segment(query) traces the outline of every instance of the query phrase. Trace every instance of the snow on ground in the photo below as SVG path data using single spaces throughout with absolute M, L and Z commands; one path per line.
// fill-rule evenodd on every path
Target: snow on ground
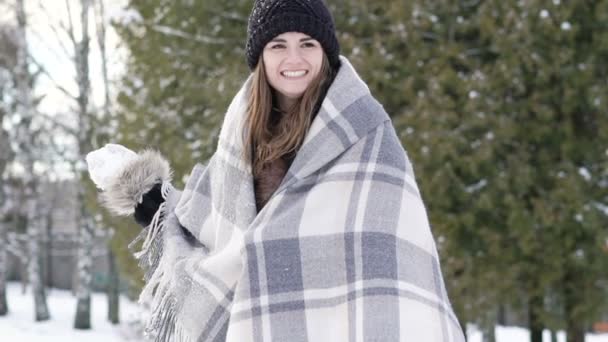
M 107 299 L 105 294 L 96 293 L 92 295 L 92 330 L 86 331 L 77 331 L 72 328 L 76 306 L 76 299 L 69 291 L 52 289 L 47 292 L 49 309 L 51 314 L 51 320 L 46 322 L 34 323 L 33 300 L 29 288 L 25 295 L 21 293 L 21 286 L 17 283 L 9 282 L 7 297 L 10 312 L 8 316 L 0 317 L 0 342 L 49 342 L 62 341 L 109 342 L 144 342 L 135 332 L 137 324 L 142 314 L 137 304 L 121 296 L 120 309 L 121 324 L 115 327 L 107 321 Z M 496 330 L 497 342 L 530 342 L 528 330 L 516 327 L 504 327 L 498 326 Z M 475 326 L 469 324 L 468 329 L 469 342 L 482 342 L 482 335 Z M 599 335 L 587 333 L 586 342 L 608 342 L 608 334 Z M 558 335 L 558 342 L 565 342 L 565 334 L 561 331 Z M 550 341 L 549 332 L 545 331 L 543 341 Z
M 9 282 L 7 288 L 7 300 L 9 308 L 9 315 L 0 317 L 0 342 L 42 342 L 69 341 L 108 342 L 142 341 L 137 338 L 133 328 L 141 314 L 138 305 L 122 296 L 120 302 L 120 316 L 121 324 L 114 326 L 107 319 L 107 298 L 105 294 L 97 293 L 92 294 L 91 330 L 76 330 L 72 328 L 76 307 L 76 299 L 70 291 L 54 289 L 47 290 L 47 301 L 51 317 L 49 321 L 34 323 L 34 309 L 33 298 L 29 286 L 26 294 L 22 294 L 20 283 Z
M 530 334 L 527 329 L 516 327 L 509 327 L 497 326 L 495 332 L 497 342 L 530 342 Z M 468 338 L 468 342 L 482 342 L 482 335 L 476 327 L 470 324 L 467 329 Z M 608 334 L 587 334 L 586 337 L 585 342 L 608 342 Z M 564 332 L 557 332 L 557 342 L 566 342 L 566 337 Z M 551 342 L 549 330 L 545 330 L 543 333 L 543 342 Z

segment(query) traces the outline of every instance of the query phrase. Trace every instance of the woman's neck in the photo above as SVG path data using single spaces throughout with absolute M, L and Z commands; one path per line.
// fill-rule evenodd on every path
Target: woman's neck
M 298 99 L 289 98 L 285 96 L 279 95 L 277 97 L 277 104 L 280 111 L 284 113 L 288 113 L 293 107 L 297 100 Z

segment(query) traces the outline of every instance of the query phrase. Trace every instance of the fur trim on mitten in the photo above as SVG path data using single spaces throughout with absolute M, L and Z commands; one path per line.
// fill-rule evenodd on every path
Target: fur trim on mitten
M 108 210 L 117 215 L 127 216 L 132 215 L 137 204 L 141 203 L 143 196 L 153 188 L 155 184 L 167 182 L 171 182 L 172 172 L 168 162 L 159 152 L 151 150 L 147 150 L 138 154 L 138 156 L 123 167 L 121 171 L 111 180 L 109 185 L 105 191 L 100 194 L 101 202 Z

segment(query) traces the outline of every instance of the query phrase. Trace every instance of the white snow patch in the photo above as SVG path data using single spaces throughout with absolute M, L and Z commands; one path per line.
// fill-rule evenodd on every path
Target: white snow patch
M 0 316 L 1 341 L 39 342 L 56 341 L 116 342 L 133 341 L 145 341 L 134 331 L 133 326 L 137 325 L 142 315 L 138 305 L 121 296 L 120 303 L 120 318 L 122 323 L 116 326 L 107 321 L 107 298 L 105 294 L 93 293 L 91 300 L 91 330 L 73 330 L 73 325 L 77 299 L 69 291 L 54 289 L 47 290 L 47 297 L 51 320 L 43 322 L 34 322 L 34 311 L 32 295 L 30 289 L 22 295 L 20 283 L 9 282 L 7 288 L 7 298 L 9 309 L 8 316 Z
M 586 181 L 590 181 L 592 177 L 588 169 L 584 167 L 580 167 L 578 171 L 580 176 L 584 178 Z
M 470 91 L 468 95 L 470 99 L 474 99 L 478 97 L 479 95 L 479 93 L 477 91 L 473 90 L 471 91 Z
M 137 10 L 130 8 L 131 9 L 126 9 L 119 7 L 112 7 L 107 15 L 111 22 L 112 21 L 119 23 L 123 25 L 127 25 L 135 23 L 140 23 L 144 21 L 141 15 Z
M 593 205 L 604 214 L 607 216 L 608 216 L 608 206 L 602 203 L 598 202 L 594 202 Z
M 465 190 L 467 193 L 471 193 L 476 192 L 480 190 L 486 186 L 488 182 L 487 181 L 486 179 L 483 179 L 473 184 L 466 187 Z
M 568 22 L 562 22 L 560 27 L 561 27 L 562 30 L 567 31 L 571 30 L 571 24 Z
M 496 326 L 495 330 L 496 340 L 498 342 L 530 342 L 530 333 L 528 329 L 517 327 Z M 476 326 L 468 323 L 467 330 L 468 342 L 482 342 L 482 334 Z M 587 333 L 585 337 L 585 342 L 608 342 L 608 334 L 595 334 Z M 566 342 L 566 335 L 564 331 L 557 331 L 557 342 Z M 543 342 L 547 342 L 551 341 L 550 330 L 543 330 Z
M 546 9 L 542 9 L 540 12 L 540 17 L 543 18 L 547 18 L 549 17 L 549 13 Z

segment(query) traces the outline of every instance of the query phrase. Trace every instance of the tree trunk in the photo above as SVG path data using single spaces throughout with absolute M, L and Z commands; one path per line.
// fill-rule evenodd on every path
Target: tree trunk
M 559 341 L 557 339 L 557 331 L 555 330 L 551 330 L 550 334 L 550 338 L 551 342 L 555 342 Z
M 567 331 L 567 342 L 584 342 L 585 340 L 585 333 L 583 328 L 579 326 L 575 327 L 574 326 L 570 326 Z
M 119 277 L 117 265 L 115 256 L 108 243 L 108 260 L 109 266 L 108 289 L 108 320 L 113 324 L 117 324 L 120 322 L 119 317 Z
M 501 303 L 499 305 L 497 317 L 497 324 L 499 325 L 506 326 L 507 324 L 507 318 L 506 309 L 505 305 Z
M 496 342 L 495 330 L 495 326 L 486 326 L 488 327 L 484 327 L 482 333 L 482 341 L 485 342 Z
M 576 306 L 580 304 L 577 291 L 573 285 L 577 278 L 576 274 L 566 270 L 563 279 L 565 285 L 563 290 L 566 327 L 567 342 L 584 342 L 585 338 L 585 331 L 583 327 L 584 325 L 580 320 L 580 318 L 575 315 Z
M 77 306 L 77 310 L 75 318 L 74 327 L 76 329 L 82 330 L 86 330 L 91 329 L 90 311 L 91 309 L 91 300 L 90 295 L 83 297 L 78 296 Z
M 6 292 L 6 287 L 7 255 L 6 246 L 8 245 L 7 238 L 7 226 L 2 220 L 5 218 L 0 215 L 0 316 L 5 316 L 8 312 L 8 306 Z M 0 175 L 1 178 L 1 172 Z
M 36 212 L 37 212 L 36 200 L 32 194 L 30 194 L 28 213 L 28 248 L 30 259 L 28 271 L 34 297 L 35 311 L 35 321 L 44 321 L 49 320 L 50 316 L 47 304 L 44 281 L 41 264 L 41 245 L 40 241 L 41 231 L 41 221 Z
M 92 232 L 93 228 L 92 223 L 86 215 L 85 209 L 84 198 L 82 194 L 84 190 L 79 190 L 79 201 L 81 209 L 81 214 L 78 250 L 77 269 L 77 280 L 78 280 L 76 292 L 77 302 L 77 309 L 74 324 L 74 328 L 84 330 L 91 329 L 91 294 L 92 272 L 92 262 L 93 236 Z
M 486 314 L 483 320 L 482 325 L 482 334 L 483 332 L 482 341 L 485 342 L 496 342 L 495 329 L 497 318 L 497 314 L 498 314 L 497 310 L 492 309 Z
M 540 317 L 540 313 L 543 308 L 543 302 L 542 297 L 533 295 L 529 298 L 528 307 L 528 321 L 530 333 L 530 342 L 542 342 L 543 325 Z
M 6 113 L 4 109 L 0 108 L 0 316 L 5 316 L 8 312 L 8 307 L 6 295 L 6 284 L 7 270 L 8 266 L 7 261 L 8 254 L 7 253 L 8 243 L 7 239 L 8 227 L 6 216 L 9 207 L 6 193 L 5 192 L 3 175 L 6 167 L 14 157 L 10 144 L 10 140 L 7 133 L 2 126 Z M 0 85 L 0 102 L 4 101 L 4 90 Z M 0 76 L 0 83 L 8 83 L 4 77 Z
M 83 172 L 78 172 L 78 179 L 79 188 L 78 193 L 78 201 L 80 208 L 78 213 L 80 229 L 77 272 L 78 272 L 77 300 L 77 311 L 74 324 L 75 329 L 91 329 L 90 317 L 92 274 L 92 254 L 94 233 L 95 227 L 86 207 L 85 185 Z M 78 139 L 78 152 L 84 160 L 84 154 L 91 150 L 89 147 L 93 138 L 91 132 L 93 128 L 91 122 L 90 114 L 88 109 L 90 90 L 89 65 L 89 27 L 88 23 L 91 0 L 81 0 L 80 24 L 82 28 L 81 38 L 77 43 L 74 39 L 76 76 L 79 92 L 77 99 L 79 128 Z M 70 27 L 71 36 L 74 37 L 74 28 Z
M 21 284 L 21 292 L 23 296 L 27 293 L 28 277 L 28 265 L 29 261 L 21 258 L 19 260 L 19 272 Z
M 46 228 L 45 230 L 46 234 L 45 241 L 45 249 L 46 253 L 45 266 L 45 283 L 48 288 L 53 287 L 53 259 L 52 255 L 53 249 L 53 237 L 52 232 L 53 228 L 52 211 L 46 215 L 45 224 Z
M 17 60 L 16 75 L 18 112 L 24 117 L 17 128 L 17 137 L 24 150 L 21 161 L 25 167 L 25 172 L 23 178 L 26 193 L 25 208 L 27 212 L 28 228 L 27 226 L 28 239 L 27 243 L 30 260 L 28 271 L 34 297 L 36 321 L 49 320 L 49 315 L 42 276 L 40 269 L 40 239 L 42 230 L 37 203 L 38 198 L 36 178 L 34 174 L 35 148 L 35 142 L 31 130 L 31 123 L 35 114 L 32 98 L 28 62 L 29 55 L 27 46 L 26 31 L 26 16 L 24 0 L 18 0 L 15 7 L 18 26 L 16 33 L 17 49 Z

